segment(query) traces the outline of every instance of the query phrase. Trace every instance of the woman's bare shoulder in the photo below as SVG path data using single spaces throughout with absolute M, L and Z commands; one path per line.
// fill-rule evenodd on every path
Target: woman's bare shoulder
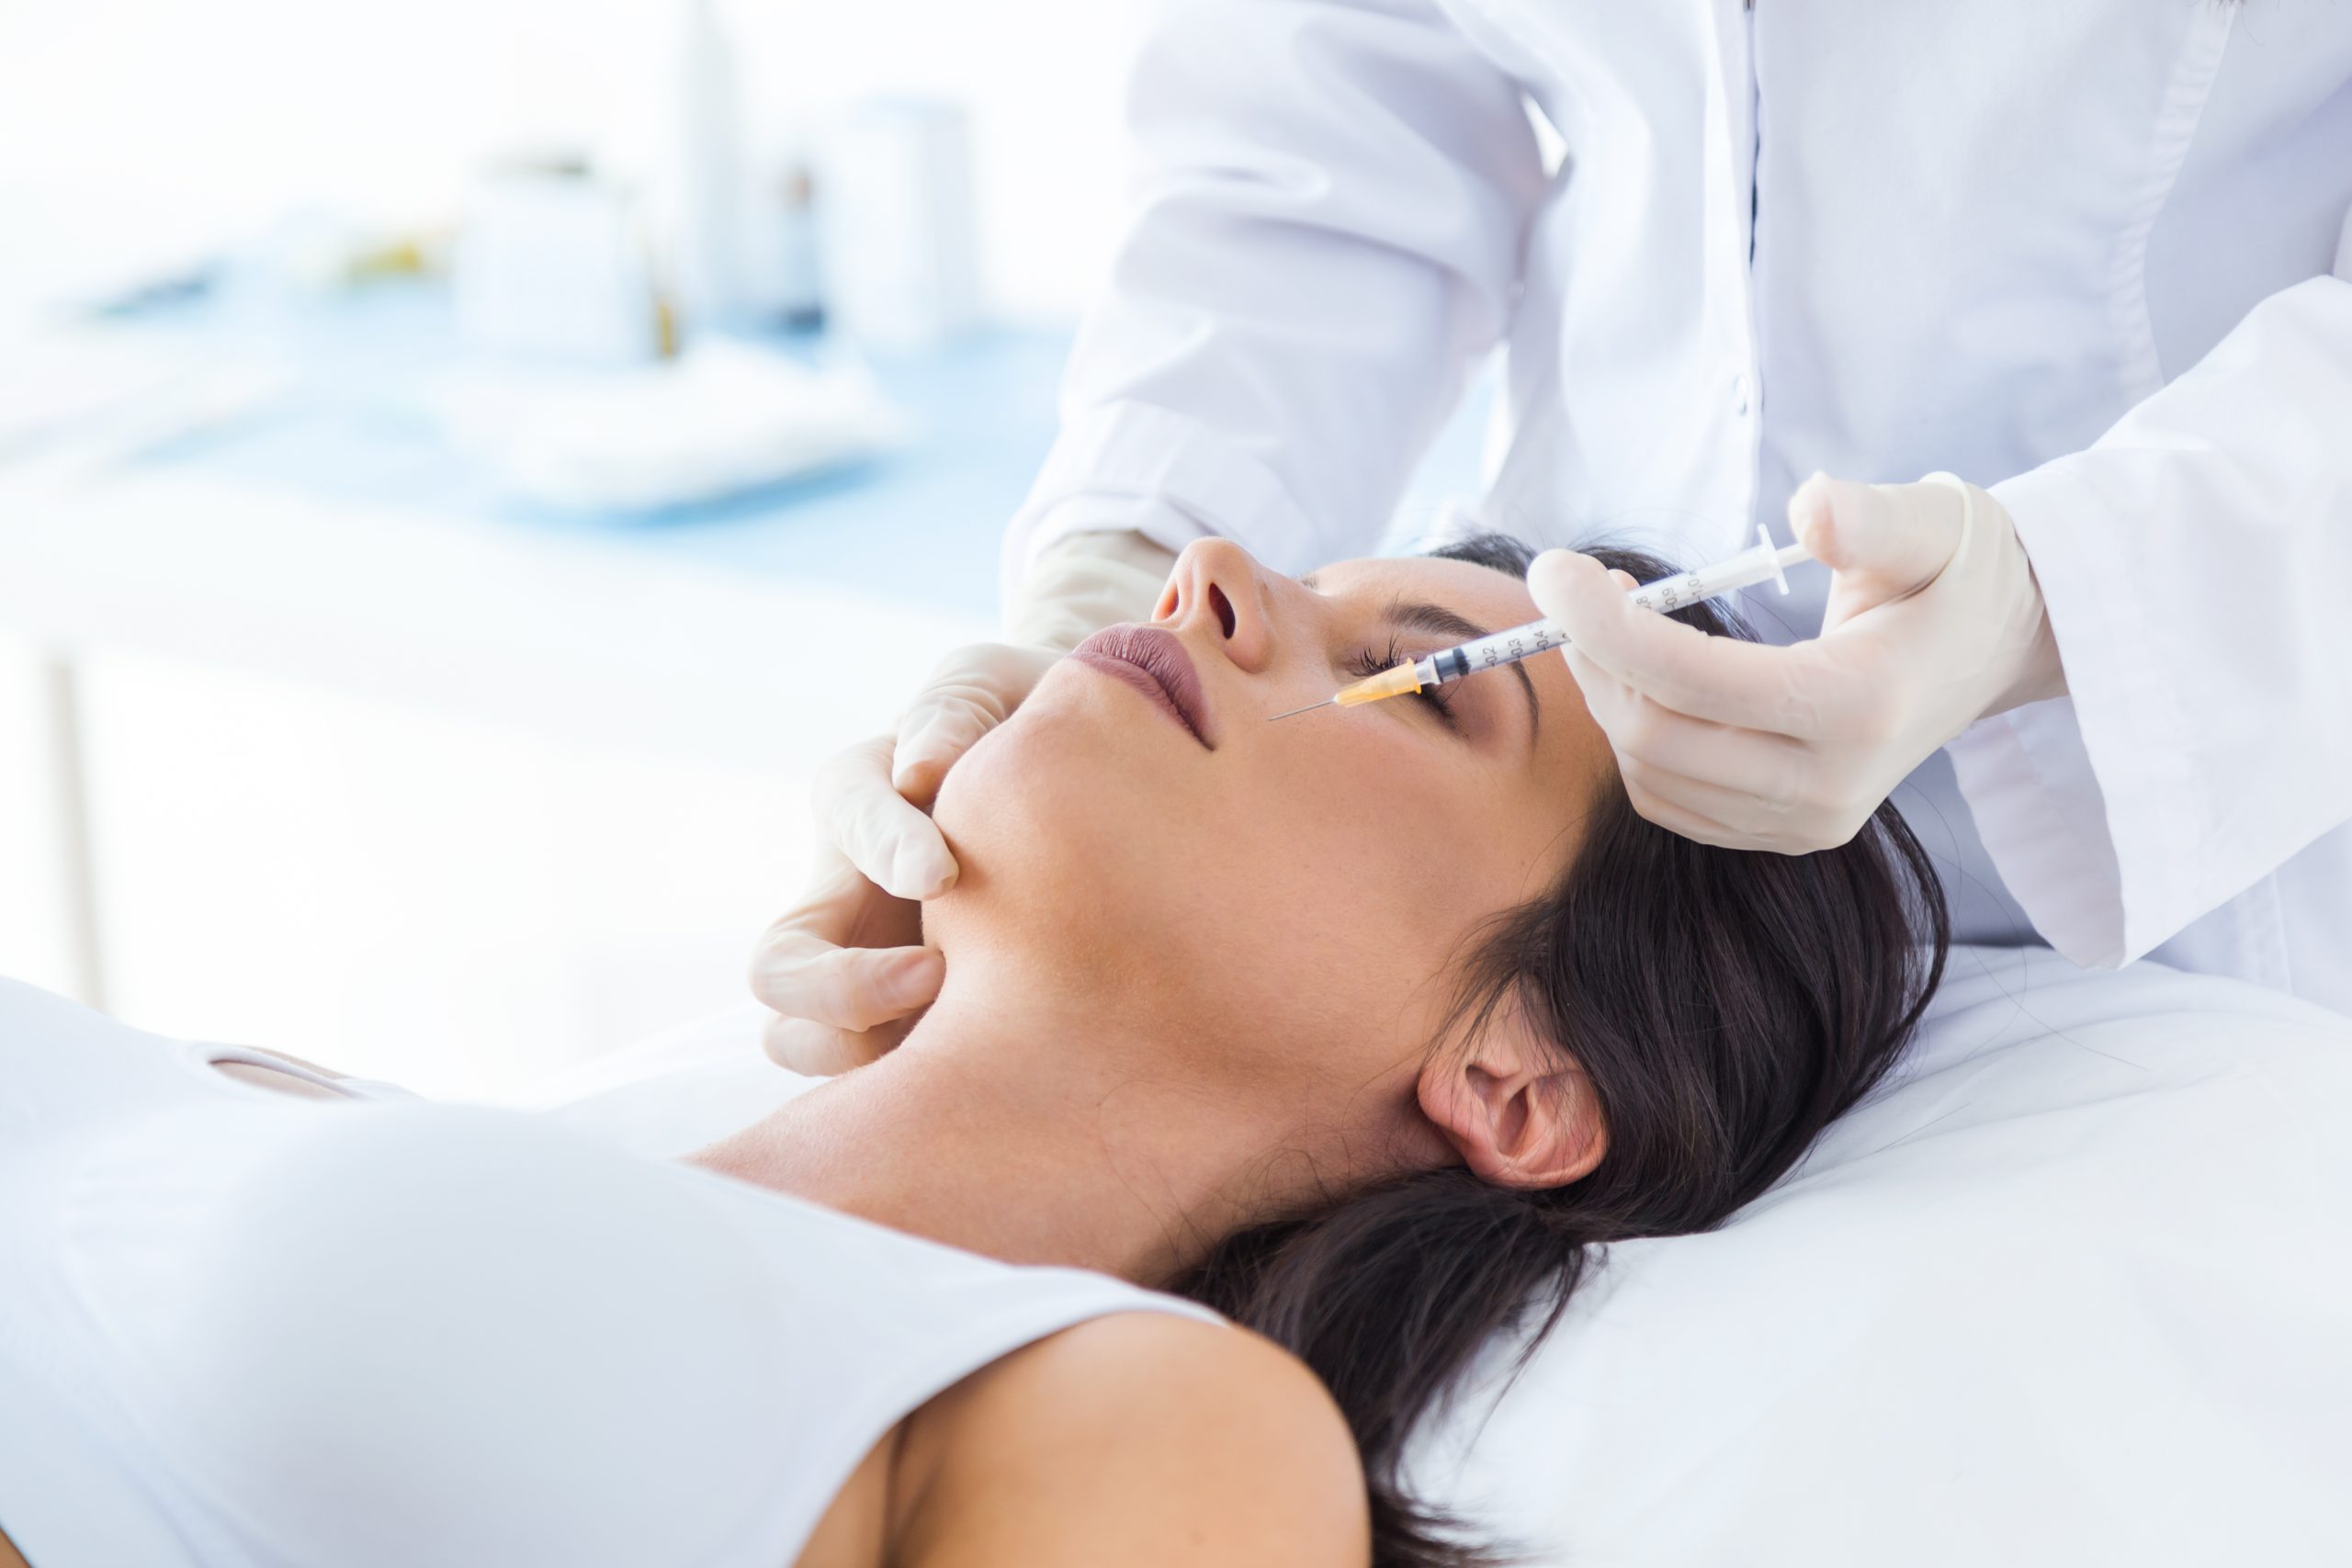
M 1127 1313 L 1093 1320 L 1028 1347 L 968 1380 L 925 1413 L 933 1438 L 901 1551 L 917 1568 L 1042 1568 L 1116 1562 L 1136 1568 L 1359 1568 L 1369 1560 L 1369 1528 L 1362 1471 L 1347 1425 L 1319 1381 L 1288 1352 L 1245 1330 L 1155 1313 Z

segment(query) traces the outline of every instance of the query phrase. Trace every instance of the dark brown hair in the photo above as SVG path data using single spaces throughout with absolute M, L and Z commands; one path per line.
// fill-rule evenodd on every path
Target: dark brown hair
M 1465 1038 L 1503 1005 L 1521 1007 L 1589 1077 L 1605 1114 L 1608 1151 L 1592 1174 L 1566 1187 L 1529 1193 L 1487 1186 L 1459 1168 L 1425 1173 L 1350 1197 L 1321 1213 L 1255 1227 L 1224 1241 L 1178 1288 L 1296 1353 L 1327 1384 L 1354 1431 L 1370 1488 L 1375 1568 L 1464 1568 L 1498 1561 L 1496 1551 L 1464 1541 L 1459 1526 L 1408 1495 L 1399 1472 L 1406 1441 L 1492 1334 L 1532 1321 L 1531 1355 L 1609 1241 L 1711 1230 L 1770 1187 L 1894 1062 L 1941 977 L 1951 932 L 1933 864 L 1892 805 L 1883 805 L 1849 843 L 1801 856 L 1710 848 L 1646 821 L 1613 782 L 1594 804 L 1576 861 L 1542 897 L 1498 915 L 1465 962 L 1453 1039 Z M 1516 540 L 1487 535 L 1434 553 L 1521 574 L 1532 557 Z M 1670 569 L 1640 552 L 1596 547 L 1587 552 L 1646 581 Z M 1733 616 L 1702 604 L 1676 616 L 1713 635 L 1749 637 Z

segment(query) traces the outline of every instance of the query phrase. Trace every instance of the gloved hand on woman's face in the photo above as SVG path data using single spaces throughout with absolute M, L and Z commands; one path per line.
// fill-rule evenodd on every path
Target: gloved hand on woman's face
M 1565 655 L 1592 716 L 1609 739 L 1631 801 L 1645 818 L 1708 845 L 1802 853 L 1847 842 L 1914 767 L 1981 717 L 2065 692 L 2064 672 L 2030 565 L 2007 511 L 1987 492 L 1943 475 L 1908 485 L 1867 485 L 1815 476 L 1790 500 L 1794 534 L 1835 575 L 1819 637 L 1787 648 L 1711 637 L 1626 601 L 1631 580 L 1572 551 L 1547 551 L 1532 565 L 1528 587 L 1539 608 L 1569 634 Z
M 896 1045 L 936 995 L 944 973 L 940 953 L 922 944 L 920 903 L 952 887 L 959 868 L 928 811 L 950 766 L 983 735 L 1008 717 L 1068 648 L 1105 624 L 1147 614 L 1175 558 L 1148 538 L 1125 533 L 1072 536 L 1038 563 L 1012 630 L 1017 642 L 975 644 L 949 654 L 901 716 L 895 732 L 850 748 L 820 769 L 811 796 L 821 840 L 815 873 L 802 898 L 774 923 L 755 949 L 751 974 L 752 992 L 778 1014 L 765 1028 L 765 1049 L 778 1064 L 797 1072 L 831 1076 L 873 1059 Z
M 778 1014 L 765 1028 L 764 1048 L 778 1064 L 801 1074 L 833 1075 L 871 1060 L 897 1044 L 940 988 L 944 969 L 938 951 L 922 945 L 920 903 L 953 886 L 959 867 L 927 810 L 953 761 L 1015 708 L 1059 655 L 1050 649 L 977 644 L 948 656 L 901 716 L 896 732 L 852 747 L 822 766 L 812 787 L 812 807 L 821 835 L 815 874 L 802 899 L 771 925 L 755 952 L 751 976 L 753 993 Z

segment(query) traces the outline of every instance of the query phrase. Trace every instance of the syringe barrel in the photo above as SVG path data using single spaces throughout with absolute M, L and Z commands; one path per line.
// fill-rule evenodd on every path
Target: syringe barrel
M 1434 655 L 1425 661 L 1434 666 L 1435 684 L 1513 662 L 1566 644 L 1567 636 L 1556 623 L 1545 619 L 1491 634 Z M 1770 557 L 1752 550 L 1727 561 L 1664 578 L 1628 591 L 1627 597 L 1638 606 L 1667 614 L 1757 581 L 1771 573 Z
M 1420 662 L 1429 668 L 1422 680 L 1429 684 L 1444 683 L 1484 670 L 1499 667 L 1564 645 L 1567 639 L 1563 628 L 1547 619 L 1498 632 L 1434 654 Z
M 1637 606 L 1666 615 L 1756 583 L 1781 577 L 1785 591 L 1781 569 L 1786 562 L 1807 558 L 1795 546 L 1777 552 L 1766 534 L 1759 530 L 1759 544 L 1728 558 L 1628 590 L 1627 596 Z M 1418 666 L 1424 685 L 1446 682 L 1563 646 L 1568 639 L 1559 625 L 1546 619 L 1495 633 L 1424 658 Z
M 1753 547 L 1727 559 L 1661 579 L 1629 592 L 1628 596 L 1635 604 L 1666 615 L 1775 576 L 1774 554 L 1769 546 Z

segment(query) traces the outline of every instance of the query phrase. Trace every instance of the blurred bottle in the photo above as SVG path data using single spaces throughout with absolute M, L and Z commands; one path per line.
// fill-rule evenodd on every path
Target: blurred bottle
M 582 157 L 541 155 L 496 163 L 474 183 L 461 220 L 452 260 L 453 301 L 460 334 L 469 344 L 498 355 L 594 364 L 629 364 L 655 357 L 664 347 L 652 269 L 635 197 L 627 186 L 597 176 Z
M 969 118 L 960 105 L 939 100 L 891 97 L 866 100 L 836 125 L 826 150 L 821 247 L 831 319 L 861 344 L 886 350 L 909 351 L 933 347 L 974 327 L 979 315 L 979 294 Z
M 821 328 L 825 317 L 820 256 L 820 219 L 814 174 L 806 159 L 797 159 L 788 165 L 779 191 L 782 243 L 776 274 L 781 304 L 779 315 L 786 325 L 800 331 Z
M 795 144 L 768 164 L 749 209 L 745 251 L 748 299 L 761 323 L 807 333 L 823 326 L 826 315 L 820 261 L 819 194 L 809 158 Z
M 657 182 L 657 220 L 673 300 L 689 333 L 702 325 L 743 323 L 758 314 L 745 254 L 746 182 L 736 51 L 713 0 L 676 0 L 664 142 Z

